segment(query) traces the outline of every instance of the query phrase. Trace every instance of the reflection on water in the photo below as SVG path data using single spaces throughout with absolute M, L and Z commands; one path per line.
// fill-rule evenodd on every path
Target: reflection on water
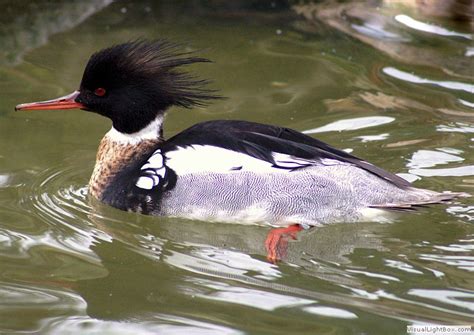
M 453 132 L 470 133 L 474 133 L 474 124 L 472 124 L 461 122 L 455 122 L 457 123 L 446 125 L 440 125 L 436 126 L 437 131 L 442 132 Z
M 407 15 L 400 14 L 395 16 L 395 20 L 413 29 L 421 31 L 435 34 L 443 36 L 453 36 L 462 37 L 472 41 L 472 34 L 466 34 L 448 30 L 442 27 L 437 26 L 432 24 L 428 24 L 414 19 Z
M 50 36 L 70 29 L 80 24 L 89 17 L 108 5 L 112 2 L 112 0 L 86 1 L 83 0 L 78 2 L 60 1 L 56 1 L 53 3 L 25 3 L 26 7 L 16 12 L 11 13 L 12 16 L 3 21 L 2 27 L 0 31 L 0 45 L 2 45 L 2 50 L 0 53 L 0 64 L 5 65 L 15 65 L 21 62 L 23 55 L 29 51 L 41 46 L 47 43 Z M 10 4 L 6 3 L 6 11 L 12 11 L 14 4 Z
M 320 21 L 336 30 L 348 35 L 388 56 L 390 60 L 411 65 L 420 65 L 437 68 L 448 74 L 469 79 L 472 77 L 472 72 L 467 74 L 473 65 L 472 59 L 466 59 L 464 54 L 472 39 L 472 34 L 460 33 L 463 37 L 438 35 L 446 40 L 429 40 L 438 36 L 430 33 L 434 31 L 449 31 L 440 25 L 428 25 L 408 14 L 414 10 L 405 6 L 412 4 L 428 7 L 432 3 L 434 7 L 442 2 L 427 2 L 427 4 L 417 1 L 386 1 L 384 6 L 375 6 L 369 2 L 343 2 L 329 6 L 325 3 L 307 3 L 294 6 L 295 11 L 305 17 L 309 23 L 302 26 L 304 30 L 318 34 L 321 29 Z M 462 28 L 469 31 L 469 20 L 472 20 L 472 7 L 466 6 L 467 23 Z M 417 28 L 423 27 L 425 32 L 430 31 L 429 36 L 417 34 L 420 30 L 413 30 L 414 22 Z M 431 21 L 431 17 L 424 20 Z
M 164 36 L 192 42 L 192 49 L 199 48 L 216 63 L 211 67 L 197 67 L 195 72 L 212 79 L 229 99 L 194 111 L 172 110 L 165 127 L 169 136 L 196 122 L 216 118 L 238 118 L 287 126 L 303 131 L 414 181 L 416 186 L 474 193 L 473 131 L 472 58 L 466 54 L 472 35 L 461 24 L 428 18 L 391 2 L 379 7 L 353 2 L 288 6 L 277 2 L 271 8 L 233 3 L 220 10 L 195 2 L 191 6 L 169 2 L 105 2 L 57 5 L 67 18 L 62 25 L 60 18 L 34 21 L 39 37 L 35 40 L 29 34 L 14 48 L 5 48 L 9 61 L 0 66 L 0 258 L 0 332 L 179 334 L 310 333 L 405 333 L 407 323 L 471 324 L 474 296 L 473 268 L 474 209 L 471 199 L 396 215 L 391 223 L 336 224 L 301 232 L 296 241 L 290 241 L 286 258 L 277 265 L 266 262 L 264 244 L 268 229 L 263 227 L 188 221 L 175 218 L 152 218 L 115 210 L 87 198 L 86 185 L 91 171 L 97 143 L 110 124 L 97 116 L 77 111 L 65 112 L 11 113 L 13 106 L 24 100 L 59 95 L 77 87 L 87 56 L 100 47 L 141 36 L 150 38 Z M 0 17 L 10 26 L 18 24 L 17 34 L 30 30 L 4 13 Z M 37 13 L 26 11 L 27 18 L 50 12 L 41 7 Z M 13 36 L 0 33 L 0 41 L 12 41 Z
M 421 149 L 413 153 L 412 157 L 409 161 L 406 166 L 410 168 L 427 168 L 442 164 L 447 164 L 453 162 L 460 162 L 464 160 L 464 158 L 459 156 L 463 152 L 458 150 L 454 150 L 438 149 L 440 151 L 429 150 L 425 150 Z M 456 155 L 452 153 L 458 154 Z
M 457 206 L 451 206 L 447 208 L 447 212 L 457 216 L 458 217 L 462 219 L 464 219 L 468 221 L 474 221 L 474 206 L 459 206 L 455 205 Z
M 312 134 L 331 131 L 335 131 L 356 130 L 371 127 L 377 126 L 389 123 L 395 120 L 393 117 L 375 116 L 371 117 L 365 117 L 340 120 L 331 123 L 327 125 L 312 129 L 304 131 L 302 132 L 308 134 Z
M 412 289 L 408 291 L 408 294 L 428 299 L 431 299 L 439 301 L 445 304 L 458 306 L 468 310 L 474 311 L 474 303 L 470 301 L 474 299 L 474 293 L 462 292 L 451 290 L 439 290 L 417 289 Z
M 459 177 L 464 176 L 474 176 L 474 165 L 463 166 L 450 168 L 428 169 L 420 169 L 422 168 L 414 169 L 410 169 L 408 172 L 419 176 L 425 176 L 429 177 L 440 176 L 438 177 L 447 176 L 455 176 Z
M 385 67 L 382 71 L 386 74 L 392 77 L 405 81 L 413 83 L 422 84 L 430 84 L 435 85 L 453 90 L 460 90 L 465 91 L 469 93 L 474 93 L 474 85 L 459 82 L 447 81 L 439 81 L 426 79 L 397 69 L 392 67 Z

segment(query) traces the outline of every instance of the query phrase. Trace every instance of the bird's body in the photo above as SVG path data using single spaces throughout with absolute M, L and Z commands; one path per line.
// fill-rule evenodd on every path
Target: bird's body
M 176 45 L 165 41 L 137 41 L 118 45 L 100 51 L 92 56 L 86 67 L 79 90 L 63 98 L 41 102 L 18 105 L 18 110 L 80 108 L 106 116 L 112 120 L 113 126 L 101 141 L 94 170 L 89 185 L 90 195 L 116 208 L 147 214 L 185 217 L 194 219 L 243 223 L 263 223 L 275 226 L 291 226 L 287 232 L 291 234 L 301 228 L 334 222 L 363 220 L 370 211 L 390 209 L 405 209 L 449 200 L 466 194 L 446 192 L 442 193 L 416 188 L 403 179 L 354 156 L 292 129 L 243 121 L 222 120 L 200 123 L 167 140 L 163 139 L 163 122 L 166 110 L 172 106 L 193 107 L 215 98 L 212 91 L 205 88 L 206 81 L 198 80 L 179 70 L 180 66 L 208 61 L 180 51 Z M 276 239 L 272 237 L 267 240 L 267 248 L 273 249 L 285 231 L 278 230 Z
M 90 193 L 101 201 L 120 209 L 154 215 L 176 216 L 202 220 L 242 223 L 263 223 L 276 226 L 296 223 L 306 226 L 337 222 L 352 222 L 365 219 L 377 209 L 386 208 L 408 208 L 452 198 L 451 193 L 440 193 L 414 188 L 406 181 L 342 151 L 332 148 L 321 142 L 291 129 L 242 121 L 217 120 L 198 124 L 167 140 L 142 134 L 127 136 L 117 136 L 114 130 L 105 135 L 99 148 L 98 157 L 90 184 Z

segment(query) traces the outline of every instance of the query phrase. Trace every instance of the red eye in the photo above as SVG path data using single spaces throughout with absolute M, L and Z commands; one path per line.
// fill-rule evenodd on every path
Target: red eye
M 95 89 L 94 94 L 100 97 L 104 96 L 106 94 L 106 90 L 104 88 L 98 87 L 100 88 Z

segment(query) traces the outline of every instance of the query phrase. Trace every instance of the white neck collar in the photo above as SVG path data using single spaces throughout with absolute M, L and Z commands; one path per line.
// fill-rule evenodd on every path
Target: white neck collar
M 105 136 L 111 140 L 118 143 L 123 144 L 129 144 L 133 145 L 145 140 L 155 140 L 159 138 L 161 132 L 164 116 L 160 115 L 144 128 L 137 132 L 129 134 L 121 132 L 117 130 L 112 126 L 109 132 L 107 132 Z

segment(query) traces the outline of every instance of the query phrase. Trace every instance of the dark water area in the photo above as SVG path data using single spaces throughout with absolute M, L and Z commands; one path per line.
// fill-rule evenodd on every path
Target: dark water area
M 175 108 L 169 112 L 165 126 L 166 138 L 195 123 L 215 119 L 239 119 L 289 126 L 336 146 L 412 181 L 416 187 L 474 193 L 474 64 L 473 25 L 464 18 L 438 17 L 405 1 L 295 3 L 289 2 L 107 1 L 53 2 L 0 1 L 0 298 L 0 333 L 97 334 L 406 334 L 406 326 L 428 323 L 463 325 L 474 323 L 474 208 L 473 197 L 399 216 L 388 222 L 339 223 L 301 232 L 289 245 L 286 257 L 277 264 L 268 263 L 264 243 L 269 227 L 216 223 L 146 216 L 123 212 L 89 200 L 86 189 L 99 141 L 110 126 L 108 119 L 78 110 L 13 112 L 15 104 L 58 97 L 77 89 L 88 56 L 104 47 L 138 38 L 165 38 L 183 43 L 187 49 L 214 61 L 189 68 L 195 75 L 213 80 L 211 86 L 227 98 L 205 107 L 188 110 Z

